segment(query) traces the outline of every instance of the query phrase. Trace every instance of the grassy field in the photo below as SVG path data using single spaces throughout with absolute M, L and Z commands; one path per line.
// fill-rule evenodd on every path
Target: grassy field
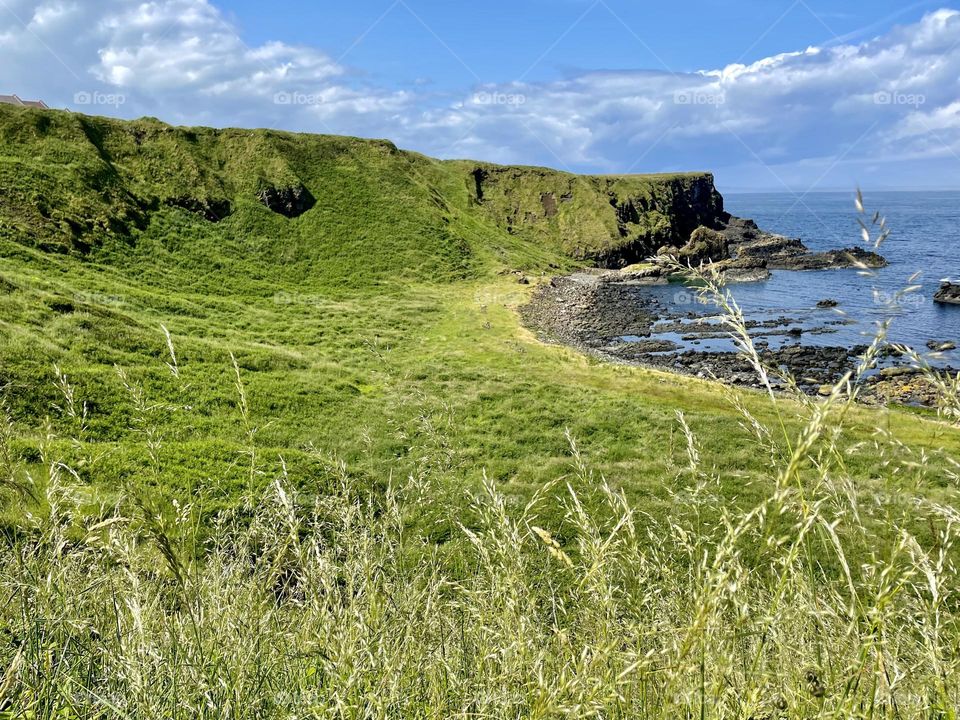
M 730 390 L 712 383 L 606 363 L 539 341 L 520 325 L 517 309 L 541 281 L 573 265 L 581 231 L 602 252 L 619 238 L 608 183 L 623 197 L 672 192 L 690 177 L 581 179 L 541 170 L 505 171 L 478 204 L 470 163 L 440 163 L 375 142 L 246 131 L 174 130 L 153 121 L 126 123 L 0 108 L 0 372 L 5 422 L 0 429 L 0 486 L 5 543 L 0 583 L 0 705 L 4 717 L 956 717 L 960 642 L 955 549 L 960 432 L 944 418 L 857 405 L 846 387 L 817 402 Z M 296 219 L 272 213 L 255 198 L 260 188 L 301 183 L 318 202 Z M 216 223 L 167 201 L 185 197 L 230 203 L 231 213 Z M 514 225 L 549 193 L 560 199 L 569 191 L 577 198 L 556 214 Z M 654 212 L 633 225 L 670 234 L 670 223 Z

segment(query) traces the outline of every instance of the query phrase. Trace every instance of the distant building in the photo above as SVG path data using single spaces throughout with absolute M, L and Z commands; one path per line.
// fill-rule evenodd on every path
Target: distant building
M 20 107 L 25 107 L 41 109 L 50 109 L 42 100 L 36 100 L 32 101 L 28 100 L 23 100 L 14 94 L 15 95 L 0 95 L 0 104 L 14 105 Z

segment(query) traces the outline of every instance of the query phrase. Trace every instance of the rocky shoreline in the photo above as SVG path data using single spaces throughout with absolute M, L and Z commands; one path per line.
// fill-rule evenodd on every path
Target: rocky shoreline
M 853 247 L 813 253 L 801 240 L 762 231 L 754 221 L 726 215 L 713 228 L 701 226 L 694 230 L 686 244 L 679 246 L 670 245 L 662 246 L 647 262 L 612 271 L 605 276 L 609 281 L 654 284 L 668 281 L 671 276 L 677 274 L 677 264 L 690 267 L 707 266 L 721 275 L 726 282 L 756 282 L 769 279 L 771 270 L 800 271 L 857 268 L 864 269 L 886 267 L 887 261 L 880 254 L 857 247 Z
M 668 308 L 636 285 L 667 282 L 663 277 L 636 279 L 646 271 L 621 273 L 586 271 L 554 279 L 540 286 L 529 303 L 520 310 L 523 322 L 545 340 L 571 346 L 609 361 L 631 364 L 758 389 L 763 384 L 749 361 L 739 354 L 696 347 L 718 337 L 727 337 L 726 329 L 704 314 Z M 786 369 L 804 393 L 819 395 L 855 366 L 867 346 L 838 347 L 792 344 L 773 349 L 767 339 L 780 335 L 798 338 L 803 334 L 795 318 L 784 317 L 748 323 L 761 359 L 766 365 Z M 871 374 L 861 400 L 878 404 L 895 403 L 930 407 L 936 403 L 935 391 L 911 368 L 892 360 L 882 369 Z M 774 389 L 787 390 L 786 382 L 772 379 Z M 657 335 L 679 336 L 681 343 Z

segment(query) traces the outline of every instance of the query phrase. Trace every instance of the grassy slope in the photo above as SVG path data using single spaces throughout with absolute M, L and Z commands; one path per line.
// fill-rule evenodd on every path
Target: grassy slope
M 160 497 L 187 496 L 204 487 L 211 508 L 232 503 L 246 483 L 250 429 L 241 419 L 230 356 L 234 352 L 249 396 L 257 453 L 272 464 L 280 454 L 301 476 L 321 472 L 302 450 L 313 445 L 341 458 L 372 486 L 408 473 L 424 477 L 456 505 L 487 470 L 519 502 L 544 482 L 566 475 L 570 461 L 564 430 L 569 427 L 595 468 L 650 511 L 661 515 L 687 458 L 674 412 L 686 412 L 730 499 L 760 493 L 751 483 L 765 468 L 719 386 L 626 367 L 605 366 L 562 348 L 544 346 L 520 327 L 515 310 L 531 291 L 500 271 L 518 267 L 536 275 L 569 265 L 568 255 L 588 236 L 604 248 L 617 237 L 608 192 L 638 198 L 701 178 L 579 178 L 547 171 L 502 169 L 508 178 L 477 207 L 470 163 L 442 163 L 395 150 L 389 143 L 255 131 L 181 130 L 150 121 L 129 123 L 0 108 L 0 335 L 0 385 L 5 385 L 24 456 L 35 457 L 46 415 L 58 433 L 80 441 L 61 448 L 99 499 L 144 482 L 145 445 L 134 406 L 115 369 L 120 366 L 147 393 L 150 420 L 163 435 Z M 938 488 L 917 485 L 908 470 L 893 478 L 866 445 L 878 413 L 857 411 L 863 429 L 851 433 L 848 462 L 867 489 L 901 490 L 905 508 L 914 494 L 938 495 Z M 947 455 L 960 455 L 958 434 L 940 424 L 893 411 L 880 416 L 914 447 L 943 448 Z M 300 182 L 319 200 L 316 208 L 293 221 L 270 212 L 255 200 L 258 188 Z M 234 214 L 217 224 L 164 204 L 166 199 L 184 195 L 232 202 Z M 56 363 L 90 409 L 86 426 L 50 408 L 65 403 L 54 385 Z M 571 183 L 574 201 L 509 233 L 504 220 L 536 209 L 544 192 L 562 193 Z M 161 323 L 171 331 L 182 371 L 179 382 L 165 367 L 167 353 Z M 418 517 L 414 521 L 441 539 L 452 531 Z M 769 418 L 763 397 L 750 395 L 748 406 Z M 85 257 L 50 249 L 93 247 Z M 543 189 L 528 178 L 550 174 Z M 642 222 L 664 223 L 653 213 Z

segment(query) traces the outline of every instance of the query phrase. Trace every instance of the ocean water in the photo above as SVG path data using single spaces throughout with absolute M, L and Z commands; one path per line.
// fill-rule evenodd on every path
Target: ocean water
M 892 233 L 879 250 L 891 264 L 867 277 L 856 270 L 801 271 L 775 271 L 767 282 L 730 285 L 730 289 L 748 319 L 765 320 L 786 317 L 805 332 L 800 339 L 756 332 L 773 347 L 794 343 L 851 347 L 868 342 L 875 334 L 876 322 L 893 317 L 889 340 L 908 345 L 925 354 L 928 340 L 960 342 L 960 306 L 944 306 L 931 300 L 942 279 L 960 280 L 960 192 L 915 193 L 911 192 L 879 192 L 864 195 L 868 225 L 875 210 L 885 216 Z M 727 210 L 735 216 L 752 218 L 766 231 L 799 238 L 812 250 L 820 251 L 862 244 L 853 193 L 811 193 L 799 199 L 791 194 L 734 194 L 725 196 Z M 650 288 L 659 301 L 675 309 L 691 308 L 689 294 L 673 286 Z M 923 287 L 890 307 L 889 303 L 918 271 L 923 273 L 912 283 Z M 730 350 L 723 340 L 699 343 L 699 349 Z M 837 310 L 817 309 L 817 302 L 829 298 L 839 302 Z M 946 363 L 960 365 L 960 350 L 946 355 Z M 708 308 L 699 307 L 696 314 L 710 316 Z

